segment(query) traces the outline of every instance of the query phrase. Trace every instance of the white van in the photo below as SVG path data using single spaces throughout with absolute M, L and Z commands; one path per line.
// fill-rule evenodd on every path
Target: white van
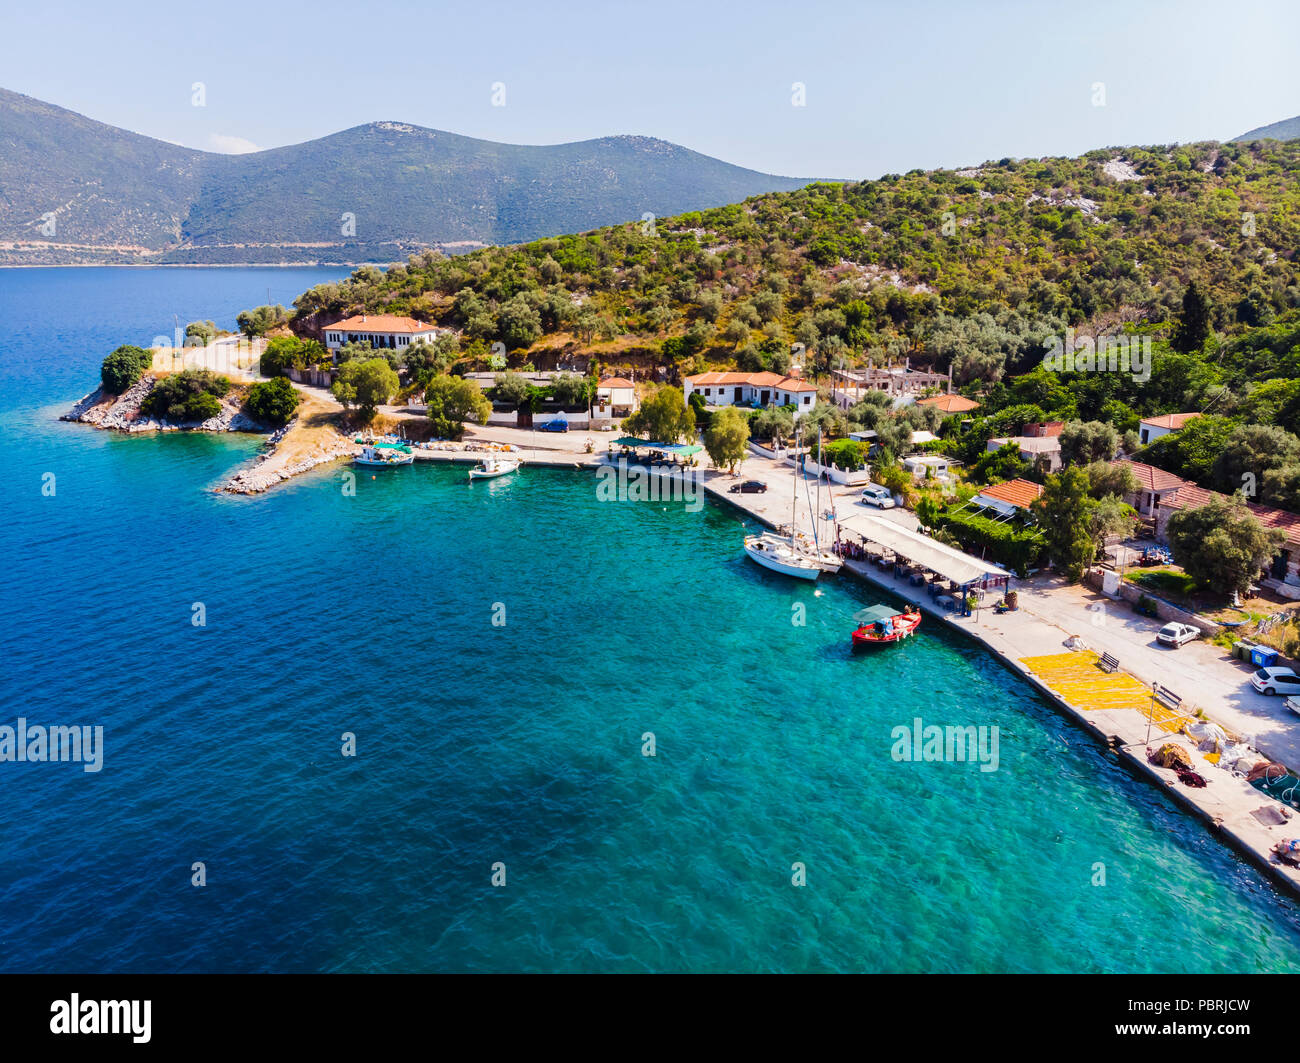
M 895 508 L 895 502 L 889 490 L 885 486 L 874 484 L 869 484 L 863 489 L 861 500 L 864 504 L 876 506 L 883 509 Z

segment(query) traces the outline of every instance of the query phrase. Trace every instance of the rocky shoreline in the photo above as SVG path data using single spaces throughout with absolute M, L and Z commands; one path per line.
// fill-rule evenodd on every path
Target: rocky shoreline
M 242 394 L 237 391 L 222 399 L 220 414 L 201 422 L 176 424 L 144 414 L 142 405 L 158 381 L 156 377 L 147 374 L 121 395 L 106 394 L 101 386 L 80 399 L 60 420 L 84 424 L 100 429 L 132 433 L 177 431 L 266 433 L 267 429 L 242 412 Z M 287 425 L 271 433 L 262 451 L 252 463 L 243 467 L 213 489 L 217 492 L 248 495 L 261 493 L 276 485 L 322 464 L 355 454 L 358 448 L 352 441 L 331 428 L 308 427 L 299 416 Z
M 242 469 L 214 489 L 218 492 L 249 495 L 261 493 L 278 484 L 326 463 L 354 455 L 358 449 L 352 441 L 339 435 L 334 443 L 318 443 L 309 452 L 295 460 L 288 457 L 287 450 L 281 450 L 282 445 L 299 424 L 296 418 L 269 438 L 266 450 L 251 465 Z
M 264 433 L 266 429 L 243 413 L 241 399 L 229 396 L 221 400 L 221 413 L 205 421 L 177 424 L 145 415 L 142 409 L 143 403 L 156 384 L 158 378 L 147 374 L 120 396 L 106 394 L 101 386 L 83 397 L 60 420 L 87 424 L 100 429 L 130 432 L 187 430 L 191 431 Z

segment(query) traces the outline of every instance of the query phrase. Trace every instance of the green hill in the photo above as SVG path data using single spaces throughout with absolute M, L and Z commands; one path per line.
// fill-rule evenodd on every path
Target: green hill
M 463 344 L 502 342 L 541 363 L 546 350 L 589 349 L 603 357 L 638 348 L 681 367 L 704 364 L 757 365 L 800 342 L 822 368 L 832 362 L 907 357 L 956 370 L 958 380 L 995 379 L 1042 355 L 1041 339 L 1071 326 L 1104 330 L 1172 320 L 1188 283 L 1196 280 L 1212 302 L 1212 327 L 1228 332 L 1257 325 L 1300 305 L 1296 257 L 1300 242 L 1300 142 L 1263 141 L 1247 145 L 1210 143 L 1094 151 L 1075 159 L 1002 160 L 965 170 L 916 171 L 858 183 L 814 186 L 660 220 L 652 232 L 634 223 L 436 261 L 417 260 L 386 275 L 372 268 L 304 294 L 296 303 L 300 331 L 360 310 L 411 314 L 462 330 Z
M 1246 142 L 1268 138 L 1280 140 L 1286 140 L 1300 138 L 1300 115 L 1292 118 L 1254 129 L 1234 139 L 1234 142 Z
M 42 264 L 66 262 L 387 262 L 421 249 L 513 242 L 651 215 L 664 215 L 731 202 L 765 191 L 799 188 L 805 180 L 759 174 L 650 137 L 612 137 L 551 147 L 504 145 L 394 122 L 371 123 L 306 143 L 244 155 L 223 155 L 187 149 L 128 132 L 12 92 L 0 89 L 0 264 Z M 55 215 L 54 233 L 41 231 L 51 213 Z

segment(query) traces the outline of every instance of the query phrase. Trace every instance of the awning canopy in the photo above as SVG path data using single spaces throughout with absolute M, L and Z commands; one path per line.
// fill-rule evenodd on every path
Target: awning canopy
M 882 622 L 895 616 L 900 615 L 900 611 L 893 607 L 882 605 L 875 605 L 860 610 L 853 615 L 853 620 L 863 625 Z
M 698 445 L 656 442 L 628 436 L 624 436 L 611 441 L 610 446 L 622 446 L 632 448 L 651 448 L 669 453 L 678 454 L 689 456 L 701 452 L 704 448 Z
M 694 444 L 690 445 L 684 444 L 672 444 L 670 445 L 663 445 L 661 449 L 668 453 L 679 454 L 685 456 L 693 455 L 701 452 L 704 448 L 700 445 Z
M 876 514 L 860 513 L 838 521 L 841 531 L 849 531 L 889 549 L 913 562 L 917 563 L 960 585 L 979 584 L 1008 578 L 1011 573 Z

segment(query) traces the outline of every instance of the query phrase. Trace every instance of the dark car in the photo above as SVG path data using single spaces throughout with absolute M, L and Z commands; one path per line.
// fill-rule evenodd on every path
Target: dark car
M 568 421 L 554 419 L 538 426 L 538 430 L 549 432 L 568 432 L 569 428 Z
M 729 493 L 762 493 L 767 491 L 768 485 L 763 482 L 755 480 L 747 480 L 740 483 L 732 485 L 729 489 Z

